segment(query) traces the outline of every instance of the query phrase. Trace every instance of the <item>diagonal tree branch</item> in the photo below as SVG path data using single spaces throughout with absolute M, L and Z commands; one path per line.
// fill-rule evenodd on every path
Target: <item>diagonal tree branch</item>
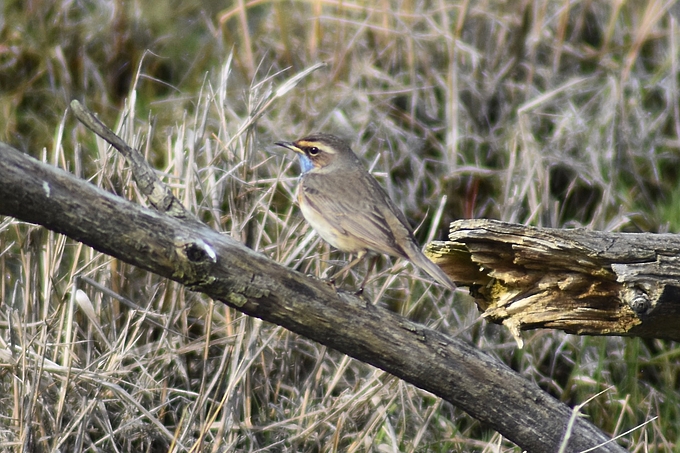
M 120 152 L 126 159 L 132 169 L 132 173 L 140 190 L 154 207 L 160 211 L 179 218 L 193 218 L 192 214 L 187 211 L 166 185 L 162 183 L 153 170 L 144 159 L 142 154 L 136 149 L 131 147 L 105 125 L 92 113 L 81 105 L 77 100 L 73 100 L 70 105 L 71 109 L 75 116 L 93 132 L 105 140 Z
M 0 142 L 0 213 L 47 227 L 124 261 L 186 285 L 245 313 L 279 325 L 391 373 L 456 405 L 529 451 L 558 451 L 568 432 L 565 451 L 576 452 L 604 444 L 595 451 L 618 452 L 625 451 L 582 417 L 572 420 L 572 411 L 506 366 L 468 344 L 411 322 L 396 314 L 334 289 L 325 284 L 283 267 L 262 255 L 192 219 L 174 217 L 144 208 L 106 192 L 61 170 L 42 163 Z

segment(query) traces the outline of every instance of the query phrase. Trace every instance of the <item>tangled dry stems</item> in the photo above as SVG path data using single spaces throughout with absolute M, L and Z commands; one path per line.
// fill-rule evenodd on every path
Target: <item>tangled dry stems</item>
M 184 2 L 171 19 L 150 9 L 110 9 L 104 1 L 87 10 L 68 1 L 45 8 L 8 4 L 2 30 L 7 42 L 0 57 L 12 76 L 2 76 L 4 122 L 3 139 L 127 198 L 143 203 L 121 157 L 76 125 L 64 111 L 72 97 L 81 97 L 130 144 L 142 149 L 185 205 L 209 224 L 284 264 L 314 275 L 325 275 L 331 263 L 344 259 L 317 239 L 292 204 L 297 164 L 271 147 L 272 142 L 323 129 L 349 138 L 393 198 L 419 228 L 419 241 L 444 237 L 447 223 L 458 217 L 490 217 L 542 225 L 654 231 L 676 228 L 678 166 L 677 25 L 661 3 L 611 5 L 605 2 L 524 2 L 520 8 L 494 2 L 458 5 L 443 2 L 369 3 L 314 2 L 265 4 L 219 11 L 201 10 L 201 4 Z M 250 319 L 168 281 L 147 274 L 49 231 L 5 218 L 0 224 L 2 394 L 0 439 L 8 448 L 45 450 L 356 451 L 428 451 L 514 449 L 466 415 L 414 387 L 279 328 Z M 368 295 L 411 318 L 458 334 L 507 362 L 560 399 L 576 405 L 605 388 L 611 389 L 583 410 L 603 430 L 615 434 L 658 416 L 651 424 L 623 440 L 631 449 L 670 450 L 677 438 L 678 364 L 667 344 L 608 338 L 578 338 L 538 331 L 520 352 L 503 329 L 477 321 L 477 311 L 460 296 L 447 306 L 434 305 L 439 291 L 411 267 L 383 260 Z M 276 97 L 276 89 L 319 60 L 328 65 L 303 79 L 296 88 Z

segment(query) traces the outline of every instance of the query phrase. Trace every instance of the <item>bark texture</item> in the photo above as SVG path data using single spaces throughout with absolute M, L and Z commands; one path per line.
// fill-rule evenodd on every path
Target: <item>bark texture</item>
M 450 241 L 430 244 L 427 252 L 460 284 L 470 286 L 476 302 L 487 318 L 508 327 L 521 344 L 520 331 L 538 328 L 560 329 L 570 333 L 594 335 L 619 335 L 680 340 L 680 236 L 672 234 L 610 233 L 576 229 L 560 229 L 538 228 L 483 219 L 456 221 L 451 226 Z

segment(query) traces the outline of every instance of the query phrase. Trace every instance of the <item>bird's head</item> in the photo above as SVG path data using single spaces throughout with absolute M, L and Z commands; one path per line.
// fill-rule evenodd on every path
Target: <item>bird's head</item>
M 336 136 L 328 134 L 313 134 L 297 140 L 293 142 L 276 142 L 276 145 L 286 148 L 298 153 L 300 161 L 302 174 L 311 171 L 322 172 L 343 164 L 349 162 L 353 163 L 358 160 L 347 142 Z

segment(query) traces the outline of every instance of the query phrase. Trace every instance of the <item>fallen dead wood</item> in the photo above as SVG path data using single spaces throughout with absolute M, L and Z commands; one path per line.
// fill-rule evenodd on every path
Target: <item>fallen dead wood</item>
M 680 340 L 680 235 L 665 234 L 610 233 L 576 229 L 555 229 L 530 227 L 491 220 L 458 220 L 451 225 L 450 240 L 428 245 L 428 252 L 452 277 L 458 284 L 469 286 L 477 304 L 488 319 L 507 326 L 521 343 L 520 334 L 522 330 L 541 328 L 559 329 L 569 333 L 593 335 L 617 335 Z

